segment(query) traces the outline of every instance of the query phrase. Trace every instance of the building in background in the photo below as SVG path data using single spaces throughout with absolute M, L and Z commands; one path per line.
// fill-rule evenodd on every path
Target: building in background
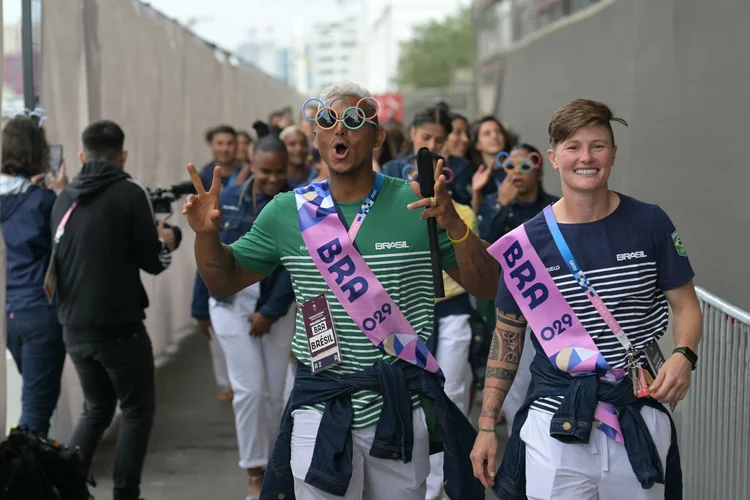
M 3 76 L 2 99 L 2 116 L 6 118 L 13 116 L 18 112 L 24 109 L 23 63 L 22 52 L 22 39 L 21 37 L 22 27 L 20 19 L 16 20 L 12 20 L 3 26 Z M 36 59 L 38 54 L 34 53 Z
M 333 83 L 348 80 L 364 83 L 364 53 L 360 39 L 359 29 L 363 23 L 356 17 L 350 16 L 337 20 L 327 21 L 314 24 L 308 36 L 304 51 L 308 79 L 306 90 L 316 94 Z
M 266 73 L 278 79 L 291 86 L 296 86 L 295 71 L 295 55 L 291 49 L 277 46 L 273 41 L 248 41 L 240 45 L 237 50 L 237 55 L 246 62 L 255 66 Z

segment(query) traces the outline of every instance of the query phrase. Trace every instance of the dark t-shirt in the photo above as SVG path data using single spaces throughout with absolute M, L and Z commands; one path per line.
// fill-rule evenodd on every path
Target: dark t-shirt
M 693 279 L 694 274 L 678 233 L 667 214 L 657 205 L 645 203 L 619 193 L 620 203 L 613 213 L 598 221 L 582 224 L 559 224 L 562 233 L 579 265 L 627 335 L 634 347 L 639 349 L 662 336 L 668 326 L 668 305 L 663 292 L 679 287 Z M 554 242 L 542 212 L 525 224 L 529 239 L 547 268 L 561 293 L 570 304 L 610 366 L 623 369 L 626 364 L 626 351 L 608 328 L 580 287 L 574 280 Z M 522 313 L 502 278 L 499 285 L 495 304 L 498 310 L 518 314 Z M 539 399 L 532 407 L 554 412 L 562 401 L 562 397 Z

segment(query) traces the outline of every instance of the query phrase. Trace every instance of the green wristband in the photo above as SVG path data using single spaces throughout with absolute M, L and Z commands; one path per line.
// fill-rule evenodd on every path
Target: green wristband
M 478 430 L 484 432 L 488 432 L 495 433 L 495 429 L 491 429 L 479 427 Z

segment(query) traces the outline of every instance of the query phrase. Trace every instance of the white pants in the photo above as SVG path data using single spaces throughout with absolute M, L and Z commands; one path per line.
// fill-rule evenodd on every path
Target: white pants
M 439 326 L 436 359 L 445 376 L 444 390 L 449 399 L 466 415 L 468 414 L 472 376 L 471 367 L 468 359 L 472 333 L 470 323 L 470 315 L 451 315 L 440 319 L 438 325 Z M 436 500 L 442 498 L 443 480 L 443 462 L 444 454 L 441 452 L 430 456 L 430 472 L 427 482 L 426 500 Z
M 526 396 L 531 380 L 530 365 L 536 353 L 531 341 L 532 332 L 530 327 L 526 328 L 525 339 L 521 358 L 519 362 L 518 372 L 505 399 L 501 410 L 505 417 L 506 421 L 506 428 L 509 435 L 512 428 L 513 418 L 525 400 Z
M 305 483 L 304 479 L 310 467 L 318 429 L 323 415 L 315 410 L 295 410 L 292 414 L 294 421 L 291 443 L 291 467 L 294 480 L 295 497 L 301 500 L 362 500 L 365 487 L 370 500 L 424 500 L 426 490 L 425 481 L 429 471 L 429 437 L 423 410 L 419 409 L 413 412 L 414 443 L 412 461 L 406 464 L 399 460 L 390 460 L 371 457 L 369 453 L 375 434 L 375 426 L 364 429 L 352 431 L 353 451 L 351 479 L 345 497 L 334 496 Z
M 588 444 L 569 444 L 560 442 L 549 435 L 552 414 L 531 409 L 519 435 L 526 445 L 526 492 L 529 500 L 619 500 L 625 498 L 629 500 L 655 500 L 664 498 L 664 485 L 656 484 L 650 489 L 643 490 L 633 471 L 624 446 L 609 438 L 594 427 Z M 664 468 L 667 454 L 671 441 L 671 429 L 668 416 L 650 407 L 643 407 L 641 413 L 653 439 Z
M 294 385 L 297 363 L 296 358 L 288 361 L 287 371 L 285 385 L 283 396 L 284 406 L 285 406 L 288 400 Z
M 210 336 L 209 345 L 211 356 L 214 375 L 217 384 L 219 388 L 223 388 L 230 387 L 230 384 L 225 355 L 219 341 L 216 337 L 216 333 L 212 327 L 209 331 Z
M 244 469 L 266 467 L 279 428 L 283 406 L 283 393 L 287 372 L 291 342 L 294 331 L 294 306 L 272 326 L 270 333 L 261 337 L 251 337 L 249 333 L 251 326 L 247 318 L 254 312 L 259 295 L 259 283 L 238 292 L 231 305 L 218 304 L 213 298 L 208 302 L 213 327 L 226 355 L 229 378 L 234 395 L 233 406 L 240 458 L 239 466 Z

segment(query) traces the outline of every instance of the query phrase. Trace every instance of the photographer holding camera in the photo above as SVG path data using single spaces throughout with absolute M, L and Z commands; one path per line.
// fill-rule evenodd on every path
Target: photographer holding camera
M 54 239 L 51 265 L 56 281 L 58 308 L 65 346 L 79 375 L 85 400 L 83 412 L 70 443 L 72 447 L 79 446 L 87 473 L 95 450 L 104 432 L 111 423 L 118 400 L 122 413 L 117 442 L 114 476 L 114 500 L 135 500 L 139 498 L 142 467 L 145 458 L 155 410 L 154 362 L 151 342 L 143 323 L 148 298 L 140 278 L 140 269 L 156 276 L 171 264 L 171 253 L 179 244 L 179 231 L 156 224 L 153 210 L 146 190 L 123 171 L 128 152 L 123 150 L 124 133 L 118 125 L 110 121 L 97 121 L 83 131 L 82 169 L 69 186 L 62 191 L 53 207 L 52 224 Z M 55 279 L 47 279 L 47 286 L 53 286 Z

